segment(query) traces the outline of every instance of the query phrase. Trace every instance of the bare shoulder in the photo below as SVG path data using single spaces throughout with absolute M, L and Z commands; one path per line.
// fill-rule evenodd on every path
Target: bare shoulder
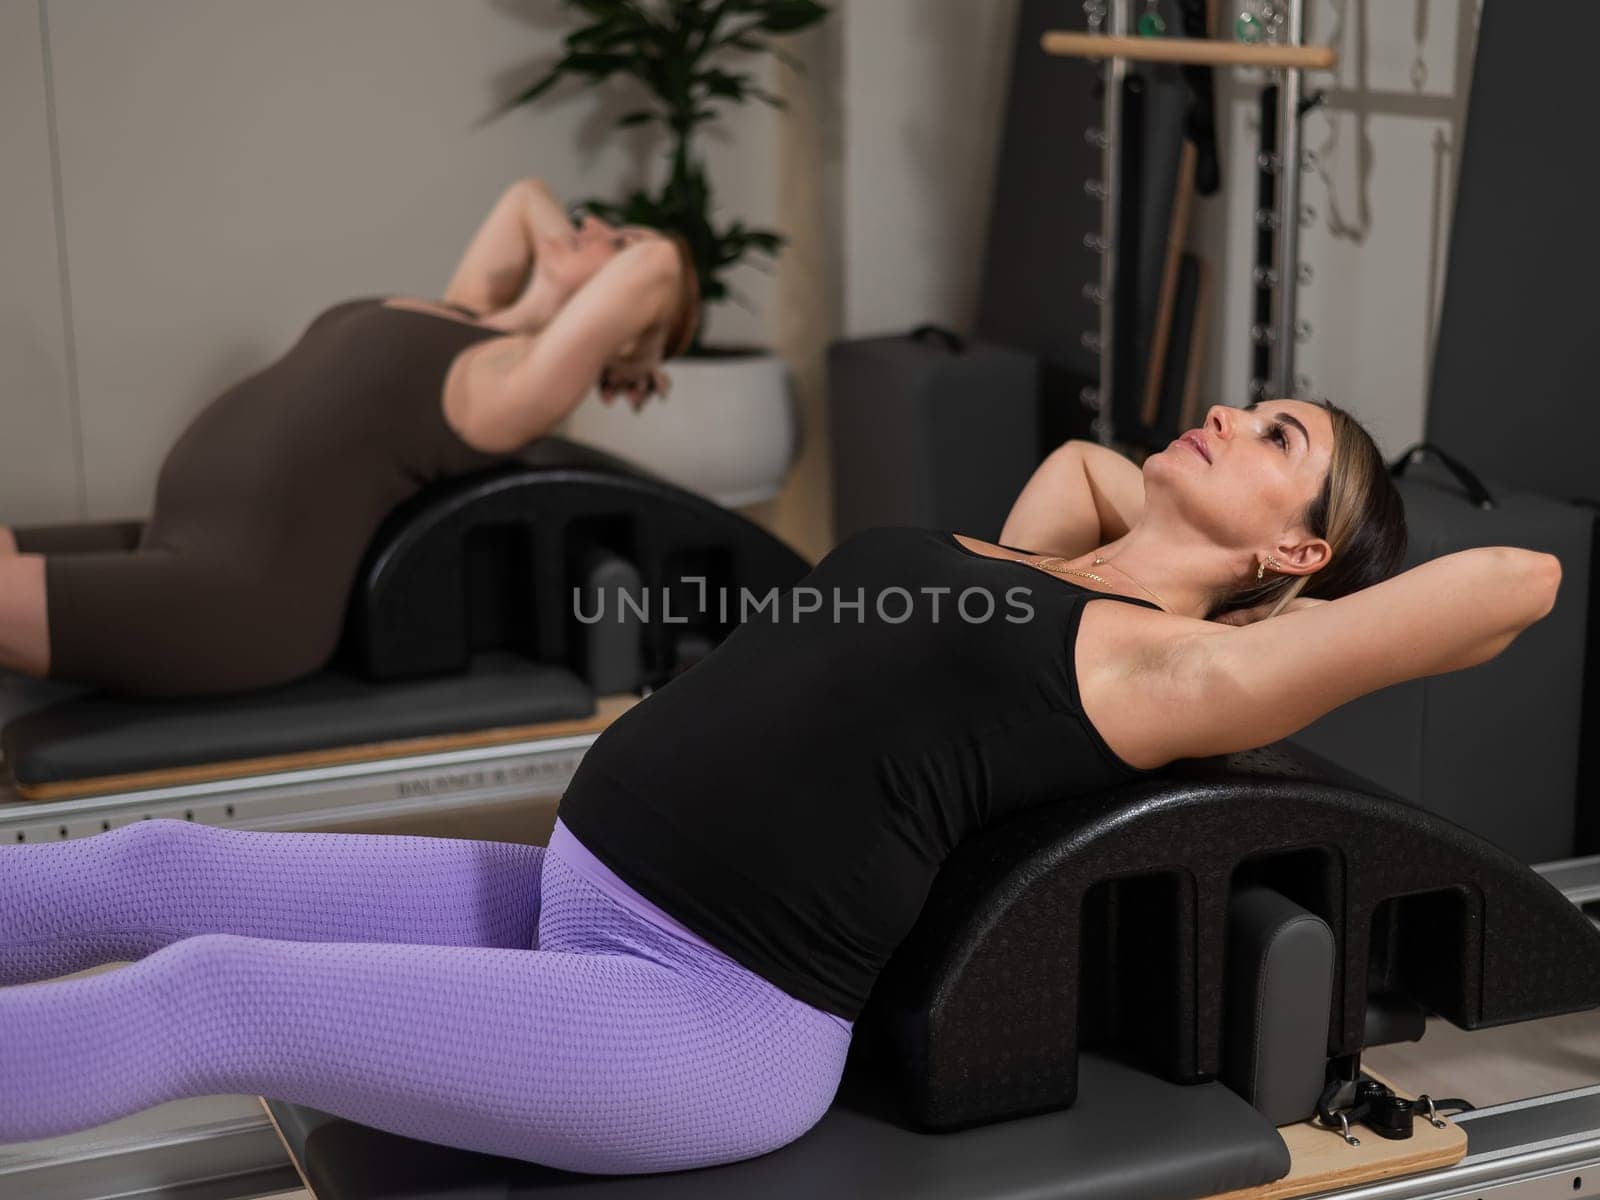
M 1200 697 L 1184 650 L 1199 636 L 1224 635 L 1230 627 L 1107 598 L 1091 600 L 1085 604 L 1074 649 L 1079 696 L 1086 717 L 1117 756 L 1139 769 L 1153 769 L 1186 755 L 1185 721 L 1191 720 Z

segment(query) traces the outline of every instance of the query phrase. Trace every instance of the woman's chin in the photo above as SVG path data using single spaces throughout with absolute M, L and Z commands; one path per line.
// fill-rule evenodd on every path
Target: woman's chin
M 1145 473 L 1166 473 L 1180 468 L 1183 464 L 1180 455 L 1187 454 L 1193 457 L 1193 453 L 1180 443 L 1174 442 L 1162 450 L 1148 455 L 1143 464 Z

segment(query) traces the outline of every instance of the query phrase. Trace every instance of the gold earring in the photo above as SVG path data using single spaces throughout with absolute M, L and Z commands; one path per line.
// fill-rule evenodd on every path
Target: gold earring
M 1269 556 L 1268 560 L 1266 560 L 1266 564 L 1258 563 L 1258 568 L 1256 578 L 1257 582 L 1263 581 L 1264 575 L 1265 565 L 1270 564 L 1275 568 L 1279 565 L 1276 559 Z

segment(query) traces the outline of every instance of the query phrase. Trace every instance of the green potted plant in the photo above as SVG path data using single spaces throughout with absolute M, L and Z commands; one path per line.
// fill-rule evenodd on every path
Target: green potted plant
M 830 11 L 815 0 L 563 0 L 589 21 L 566 37 L 562 56 L 507 106 L 511 108 L 538 101 L 565 79 L 597 85 L 620 75 L 644 92 L 644 102 L 618 119 L 619 129 L 656 126 L 666 135 L 665 176 L 656 190 L 638 189 L 620 203 L 592 197 L 581 203 L 606 220 L 669 229 L 683 236 L 693 252 L 703 304 L 708 309 L 732 296 L 726 275 L 749 255 L 774 259 L 786 241 L 777 231 L 747 227 L 739 218 L 719 223 L 711 185 L 695 144 L 698 132 L 720 118 L 722 109 L 754 99 L 781 109 L 783 103 L 735 65 L 768 54 L 799 70 L 799 64 L 774 45 L 774 39 L 814 26 Z M 787 369 L 777 356 L 757 350 L 709 347 L 698 333 L 690 352 L 668 366 L 674 384 L 670 400 L 645 405 L 640 411 L 586 400 L 563 424 L 562 433 L 638 461 L 681 484 L 701 490 L 729 506 L 752 503 L 775 495 L 796 452 L 796 430 Z

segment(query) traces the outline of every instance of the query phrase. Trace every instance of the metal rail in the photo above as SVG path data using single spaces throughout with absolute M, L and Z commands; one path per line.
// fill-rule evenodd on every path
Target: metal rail
M 171 818 L 251 830 L 308 830 L 320 826 L 455 809 L 543 796 L 558 796 L 564 791 L 583 753 L 599 734 L 588 733 L 358 763 L 288 771 L 254 777 L 157 788 L 41 803 L 0 797 L 0 842 L 41 842 L 88 836 L 144 818 Z

